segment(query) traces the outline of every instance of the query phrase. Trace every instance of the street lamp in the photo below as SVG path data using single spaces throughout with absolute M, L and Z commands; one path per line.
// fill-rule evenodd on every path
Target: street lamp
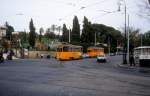
M 69 45 L 71 41 L 71 29 L 69 27 Z
M 124 38 L 125 40 L 124 40 L 124 45 L 123 45 L 123 64 L 127 64 L 127 28 L 126 27 L 127 24 L 126 24 L 126 17 L 128 16 L 126 14 L 127 13 L 126 2 L 125 0 L 120 0 L 124 2 L 124 11 L 125 11 L 125 16 L 124 17 L 125 17 L 125 24 L 124 24 L 125 29 L 124 29 L 125 33 L 124 36 L 126 37 Z M 119 5 L 119 10 L 118 11 L 120 11 L 120 5 Z M 119 3 L 119 4 L 121 4 Z
M 94 39 L 95 43 L 94 45 L 96 46 L 97 39 L 96 36 L 96 31 L 95 34 L 95 41 Z

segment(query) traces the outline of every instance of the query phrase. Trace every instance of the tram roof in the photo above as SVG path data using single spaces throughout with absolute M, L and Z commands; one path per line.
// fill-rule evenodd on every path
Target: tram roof
M 58 47 L 67 46 L 73 47 L 82 48 L 82 46 L 69 44 L 62 44 L 58 45 Z
M 103 47 L 99 47 L 91 46 L 87 48 L 99 49 L 103 49 Z
M 143 49 L 150 48 L 150 46 L 142 46 L 134 48 L 135 49 Z

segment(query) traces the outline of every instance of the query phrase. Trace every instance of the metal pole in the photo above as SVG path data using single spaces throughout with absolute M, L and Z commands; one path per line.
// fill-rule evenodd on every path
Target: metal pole
M 70 42 L 70 38 L 71 40 L 70 35 L 70 27 L 69 30 L 69 44 Z
M 126 59 L 127 55 L 126 57 L 127 53 L 127 48 L 126 43 L 127 45 L 126 40 L 127 42 L 126 33 L 126 2 L 125 4 L 125 35 L 124 46 L 123 59 L 123 64 L 127 64 L 127 57 Z
M 95 33 L 95 47 L 96 45 L 96 31 Z
M 110 54 L 110 35 L 108 39 L 109 41 L 108 40 L 109 43 L 109 56 Z
M 143 43 L 142 45 L 143 42 L 143 38 L 141 33 L 141 46 L 143 46 Z
M 117 42 L 117 52 L 116 52 L 118 55 L 118 39 Z
M 128 61 L 129 61 L 130 49 L 130 42 L 129 35 L 130 37 L 129 28 L 129 13 L 128 16 L 128 45 L 127 43 L 128 47 L 128 51 L 127 49 L 128 57 Z

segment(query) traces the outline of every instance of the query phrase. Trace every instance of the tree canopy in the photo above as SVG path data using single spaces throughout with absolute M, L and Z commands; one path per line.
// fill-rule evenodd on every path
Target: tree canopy
M 86 48 L 89 46 L 94 46 L 95 38 L 96 35 L 96 42 L 99 44 L 107 44 L 108 46 L 108 43 L 111 47 L 111 51 L 113 52 L 116 51 L 117 44 L 121 44 L 123 40 L 122 37 L 123 39 L 123 37 L 120 31 L 117 30 L 112 27 L 107 26 L 102 24 L 91 24 L 86 17 L 84 17 L 83 26 L 81 37 L 81 43 L 84 48 L 84 49 L 86 53 Z
M 143 34 L 142 38 L 143 36 L 143 43 L 142 41 L 144 47 L 145 46 L 150 46 L 150 31 L 146 32 L 145 34 Z
M 31 19 L 31 20 L 29 24 L 29 30 L 30 28 L 29 37 L 29 43 L 32 48 L 34 47 L 36 38 L 36 34 L 35 29 L 32 18 Z
M 85 52 L 86 52 L 86 48 L 91 45 L 94 44 L 94 32 L 93 28 L 91 24 L 85 16 L 83 22 L 83 27 L 82 31 L 81 38 L 80 37 L 81 44 L 83 47 Z
M 44 31 L 45 30 L 41 27 L 39 31 L 40 35 L 39 33 L 39 40 L 41 43 L 42 38 L 42 34 Z
M 13 26 L 9 25 L 7 21 L 5 24 L 6 28 L 7 26 L 6 33 L 6 38 L 7 40 L 11 40 L 12 32 L 14 32 L 14 30 Z
M 69 42 L 69 31 L 66 26 L 66 24 L 63 24 L 63 28 L 62 32 L 63 30 L 62 37 L 62 42 Z
M 51 31 L 51 28 L 47 28 L 46 33 L 45 34 L 46 38 L 51 39 L 55 39 L 56 36 L 54 32 Z
M 74 44 L 78 44 L 80 41 L 80 27 L 79 22 L 77 16 L 75 16 L 73 20 L 73 25 L 71 35 L 71 43 Z

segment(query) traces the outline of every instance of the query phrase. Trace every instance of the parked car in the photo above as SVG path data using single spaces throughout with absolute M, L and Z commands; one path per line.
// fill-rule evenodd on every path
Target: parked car
M 86 54 L 82 54 L 82 58 L 88 58 L 89 56 L 89 55 L 85 53 Z
M 4 62 L 4 59 L 3 54 L 4 53 L 0 52 L 0 63 Z
M 97 58 L 97 62 L 106 62 L 107 60 L 106 56 L 104 55 L 98 55 Z
M 123 55 L 123 52 L 116 52 L 116 55 Z
M 115 56 L 117 54 L 113 53 L 108 54 L 111 56 Z

